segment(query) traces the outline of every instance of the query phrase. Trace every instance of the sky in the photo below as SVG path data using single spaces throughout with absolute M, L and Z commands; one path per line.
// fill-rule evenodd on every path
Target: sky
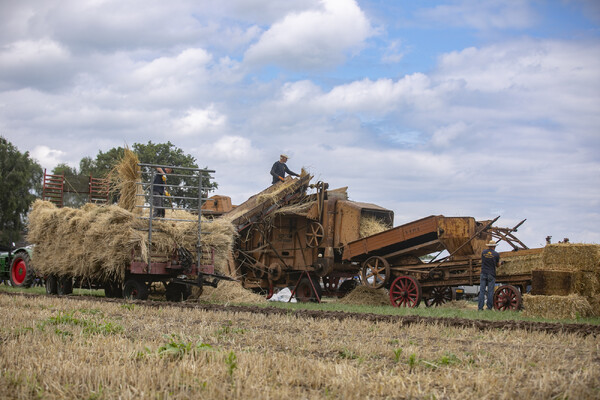
M 99 152 L 136 143 L 172 143 L 197 159 L 198 166 L 214 169 L 219 195 L 228 195 L 236 205 L 271 185 L 270 169 L 281 153 L 289 154 L 288 168 L 299 173 L 302 167 L 332 188 L 348 186 L 350 200 L 373 203 L 395 211 L 395 226 L 431 215 L 468 216 L 484 221 L 500 216 L 496 226 L 510 227 L 527 218 L 516 234 L 528 247 L 542 247 L 548 234 L 554 243 L 568 236 L 571 242 L 600 243 L 600 2 L 593 0 L 421 0 L 230 0 L 217 2 L 204 0 L 24 0 L 0 2 L 0 134 L 49 170 L 63 162 L 77 168 L 82 157 L 95 157 Z

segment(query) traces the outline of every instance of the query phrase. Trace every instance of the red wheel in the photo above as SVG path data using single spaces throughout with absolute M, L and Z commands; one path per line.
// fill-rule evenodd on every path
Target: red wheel
M 267 292 L 266 297 L 267 300 L 271 299 L 274 293 L 274 289 L 272 283 L 270 283 L 269 288 Z
M 422 296 L 422 292 L 420 284 L 414 277 L 408 276 L 400 276 L 394 280 L 390 288 L 389 294 L 392 305 L 399 308 L 400 306 L 414 308 L 419 306 Z
M 10 280 L 13 287 L 23 287 L 27 288 L 31 286 L 34 278 L 34 272 L 31 266 L 31 262 L 28 253 L 20 251 L 16 254 L 12 262 L 10 270 Z
M 319 301 L 322 295 L 322 292 L 320 284 L 317 278 L 313 277 L 309 280 L 310 279 L 304 276 L 299 282 L 296 288 L 295 296 L 298 302 L 302 302 L 302 303 L 311 301 L 314 302 Z M 314 290 L 312 289 L 314 284 Z M 315 294 L 315 290 L 318 292 Z M 312 284 L 310 283 L 312 279 Z
M 377 289 L 384 287 L 389 280 L 390 270 L 390 266 L 386 259 L 378 256 L 373 256 L 366 260 L 363 264 L 361 271 L 361 277 L 363 285 L 364 285 Z
M 501 311 L 510 310 L 520 310 L 522 303 L 522 299 L 520 291 L 515 287 L 511 285 L 502 285 L 495 290 L 493 301 L 494 305 L 494 309 Z

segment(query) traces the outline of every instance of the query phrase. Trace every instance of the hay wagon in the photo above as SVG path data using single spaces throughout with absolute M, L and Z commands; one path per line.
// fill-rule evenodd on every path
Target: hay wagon
M 524 220 L 512 228 L 492 227 L 499 217 L 491 221 L 477 221 L 471 217 L 448 217 L 437 215 L 418 220 L 348 243 L 344 248 L 343 259 L 349 262 L 360 263 L 362 283 L 373 288 L 389 288 L 390 302 L 395 306 L 417 307 L 423 300 L 427 306 L 440 305 L 455 298 L 454 287 L 479 284 L 481 264 L 480 254 L 491 239 L 503 240 L 513 246 L 513 251 L 500 253 L 503 263 L 515 257 L 540 254 L 543 249 L 529 249 L 515 237 L 514 233 Z M 494 305 L 496 309 L 519 309 L 521 305 L 521 295 L 531 283 L 531 273 L 521 271 L 505 273 L 499 268 L 497 274 L 497 282 L 503 282 L 494 295 Z M 443 253 L 448 255 L 442 258 L 437 258 Z
M 179 301 L 189 298 L 192 285 L 201 288 L 205 285 L 216 286 L 220 279 L 232 279 L 215 273 L 215 249 L 206 245 L 203 236 L 211 234 L 205 225 L 211 223 L 203 218 L 202 204 L 206 199 L 206 181 L 214 171 L 203 169 L 147 164 L 138 164 L 142 178 L 129 188 L 132 199 L 133 217 L 117 206 L 98 211 L 99 215 L 106 214 L 103 220 L 96 218 L 93 230 L 102 233 L 101 224 L 110 225 L 105 231 L 110 233 L 101 241 L 116 255 L 112 261 L 117 267 L 111 265 L 111 260 L 99 259 L 93 251 L 88 253 L 97 260 L 87 260 L 85 273 L 47 274 L 46 279 L 46 291 L 50 294 L 71 294 L 74 287 L 104 289 L 106 297 L 122 297 L 134 299 L 146 299 L 154 283 L 163 283 L 166 289 L 166 299 L 172 301 Z M 182 178 L 183 184 L 155 183 L 158 168 L 171 168 L 173 172 L 167 175 L 171 181 Z M 156 194 L 157 186 L 177 189 L 177 194 Z M 114 230 L 127 230 L 122 237 L 114 238 Z M 129 256 L 114 248 L 120 246 L 129 250 Z M 64 224 L 75 224 L 74 218 L 66 217 Z M 118 240 L 135 241 L 135 246 L 128 243 L 118 243 Z M 177 226 L 186 228 L 181 232 L 177 231 Z M 101 251 L 101 243 L 97 243 L 99 251 Z

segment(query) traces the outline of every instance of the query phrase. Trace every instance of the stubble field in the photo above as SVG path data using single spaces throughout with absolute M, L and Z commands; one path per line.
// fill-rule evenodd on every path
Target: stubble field
M 600 341 L 596 335 L 539 332 L 516 329 L 482 329 L 427 323 L 405 323 L 393 321 L 299 317 L 293 313 L 268 314 L 173 307 L 169 305 L 151 306 L 129 303 L 111 303 L 86 299 L 37 296 L 12 296 L 0 292 L 0 398 L 165 399 L 204 398 L 224 399 L 419 398 L 521 398 L 544 399 L 552 398 L 589 399 L 600 397 Z

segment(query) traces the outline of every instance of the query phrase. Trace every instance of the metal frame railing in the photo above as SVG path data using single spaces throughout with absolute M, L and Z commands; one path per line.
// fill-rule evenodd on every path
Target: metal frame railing
M 188 211 L 197 213 L 197 220 L 198 225 L 196 249 L 196 265 L 200 265 L 202 257 L 201 239 L 202 237 L 202 205 L 207 199 L 205 191 L 209 190 L 209 186 L 204 186 L 203 181 L 205 178 L 209 180 L 214 179 L 210 174 L 215 172 L 214 170 L 166 165 L 139 163 L 142 173 L 142 178 L 138 185 L 141 185 L 143 193 L 136 195 L 144 197 L 144 204 L 135 207 L 149 210 L 148 217 L 140 216 L 139 219 L 148 219 L 148 266 L 151 262 L 151 250 L 152 242 L 153 222 L 158 219 L 162 221 L 167 221 L 196 222 L 196 220 L 188 219 L 158 217 L 154 215 L 157 208 L 165 210 L 168 209 Z M 154 193 L 154 188 L 158 186 L 165 188 L 172 187 L 183 190 L 183 195 L 177 196 L 167 196 Z M 167 181 L 162 184 L 154 184 L 155 177 L 158 173 L 157 168 L 165 169 L 169 168 L 173 171 L 167 175 Z M 184 178 L 187 185 L 181 184 L 169 184 L 168 177 L 176 178 L 177 177 Z M 161 207 L 154 206 L 155 200 L 157 196 L 163 199 Z M 198 189 L 197 197 L 193 196 L 187 195 L 193 189 Z M 165 199 L 171 199 L 171 207 L 166 207 L 164 203 Z M 149 176 L 149 181 L 143 178 Z M 189 174 L 180 173 L 184 171 Z M 198 183 L 192 187 L 193 183 Z

